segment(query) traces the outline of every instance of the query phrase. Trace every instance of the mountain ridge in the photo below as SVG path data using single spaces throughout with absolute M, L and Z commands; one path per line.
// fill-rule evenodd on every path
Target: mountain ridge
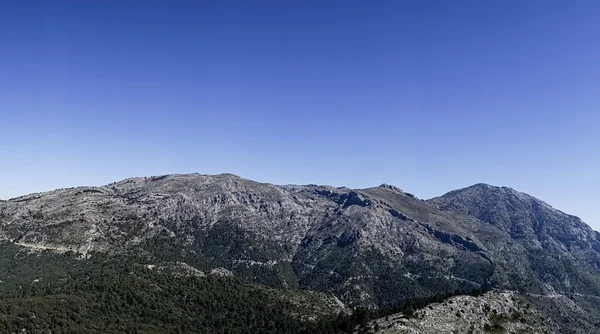
M 405 192 L 402 188 L 385 182 L 379 185 L 365 188 L 350 188 L 346 186 L 335 186 L 324 184 L 282 184 L 252 180 L 233 173 L 227 172 L 215 174 L 205 174 L 197 173 L 180 173 L 166 174 L 151 176 L 138 176 L 128 177 L 121 180 L 98 186 L 82 185 L 29 193 L 6 199 L 0 199 L 0 202 L 7 202 L 14 201 L 33 196 L 46 194 L 58 191 L 77 189 L 82 188 L 102 188 L 119 183 L 125 183 L 129 181 L 142 180 L 158 180 L 170 177 L 193 176 L 191 175 L 206 177 L 230 177 L 238 179 L 250 181 L 266 185 L 270 185 L 280 187 L 323 187 L 339 189 L 362 190 L 366 190 L 376 188 L 385 188 L 416 197 L 414 194 Z M 495 185 L 483 182 L 478 182 L 468 186 L 452 190 L 438 196 L 422 200 L 429 201 L 457 192 L 474 188 L 481 187 L 489 189 L 506 190 L 532 198 L 536 199 L 551 208 L 567 215 L 580 218 L 576 215 L 569 214 L 561 210 L 555 208 L 546 202 L 536 197 L 524 192 L 522 192 L 512 187 Z

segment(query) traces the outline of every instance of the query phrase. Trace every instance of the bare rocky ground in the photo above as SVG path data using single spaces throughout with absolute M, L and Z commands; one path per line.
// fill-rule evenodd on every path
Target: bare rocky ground
M 547 319 L 545 315 L 533 308 L 524 299 L 513 292 L 490 292 L 481 297 L 461 296 L 454 297 L 442 303 L 433 304 L 421 310 L 415 312 L 411 318 L 405 318 L 401 313 L 380 319 L 370 324 L 373 332 L 392 334 L 426 334 L 449 333 L 464 334 L 503 333 L 523 334 L 528 333 L 560 333 L 559 327 L 552 321 Z

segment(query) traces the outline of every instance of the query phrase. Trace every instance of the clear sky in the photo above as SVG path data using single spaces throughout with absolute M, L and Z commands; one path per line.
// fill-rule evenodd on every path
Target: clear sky
M 100 185 L 128 177 L 191 172 L 210 174 L 229 172 L 260 181 L 275 183 L 316 183 L 360 188 L 390 182 L 424 199 L 479 182 L 509 186 L 531 194 L 564 211 L 577 215 L 600 230 L 600 1 L 509 0 L 503 1 L 244 1 L 0 1 L 0 198 L 78 185 Z

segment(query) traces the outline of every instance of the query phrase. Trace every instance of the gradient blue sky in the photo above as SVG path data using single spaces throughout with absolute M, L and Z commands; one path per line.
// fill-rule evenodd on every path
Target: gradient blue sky
M 0 198 L 78 185 L 100 185 L 128 177 L 193 172 L 210 174 L 228 172 L 270 183 L 311 183 L 365 187 L 387 182 L 426 198 L 479 182 L 510 186 L 540 198 L 566 212 L 579 215 L 596 229 L 600 229 L 600 19 L 600 1 L 536 1 L 469 1 L 103 1 L 0 1 Z

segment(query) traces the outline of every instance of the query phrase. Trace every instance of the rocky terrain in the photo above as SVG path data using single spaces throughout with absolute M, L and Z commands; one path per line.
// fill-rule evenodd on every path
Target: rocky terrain
M 379 319 L 370 324 L 371 329 L 380 333 L 397 334 L 426 334 L 449 333 L 464 334 L 503 333 L 523 334 L 528 333 L 559 333 L 559 327 L 542 313 L 536 310 L 521 297 L 513 292 L 490 292 L 481 297 L 461 296 L 454 297 L 442 303 L 436 303 L 416 312 L 411 318 L 407 318 L 402 314 L 398 314 Z
M 255 182 L 229 174 L 213 175 L 188 174 L 129 179 L 100 187 L 81 187 L 28 195 L 0 202 L 0 241 L 31 252 L 50 252 L 77 256 L 83 262 L 102 254 L 113 256 L 135 254 L 157 268 L 181 268 L 186 275 L 202 276 L 218 268 L 246 280 L 278 289 L 320 292 L 332 296 L 346 307 L 382 307 L 406 298 L 430 296 L 451 291 L 464 291 L 484 287 L 520 292 L 540 314 L 557 317 L 561 332 L 592 332 L 600 330 L 600 317 L 593 305 L 600 293 L 600 235 L 576 217 L 560 212 L 542 201 L 511 189 L 480 184 L 425 201 L 390 185 L 358 190 L 314 185 L 300 186 L 292 185 L 280 186 Z

